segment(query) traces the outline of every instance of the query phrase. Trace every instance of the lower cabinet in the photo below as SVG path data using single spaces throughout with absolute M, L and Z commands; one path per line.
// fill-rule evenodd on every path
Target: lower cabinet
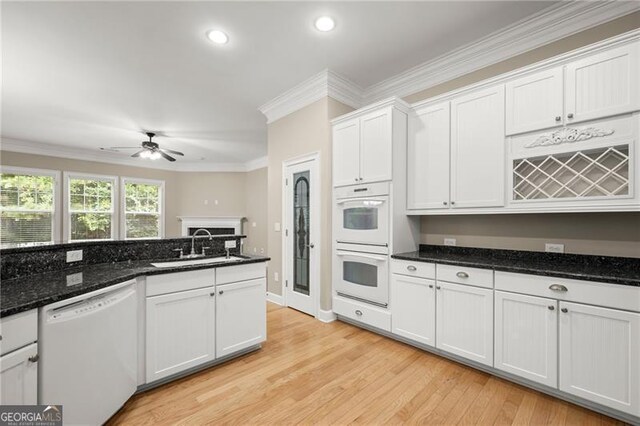
M 436 322 L 437 326 L 436 341 L 437 348 L 489 366 L 493 366 L 493 290 L 465 285 L 454 284 L 438 281 L 436 287 Z
M 150 297 L 146 301 L 146 375 L 147 383 L 166 377 L 215 359 L 215 312 L 216 308 L 214 286 Z
M 33 343 L 27 346 L 4 355 L 0 359 L 0 405 L 30 405 L 37 404 L 37 386 L 38 352 L 37 343 Z
M 560 375 L 559 386 L 560 390 L 636 416 L 640 416 L 640 314 L 631 312 L 566 302 L 560 302 L 559 340 L 560 344 L 559 369 Z
M 266 278 L 261 278 L 216 286 L 217 295 L 216 310 L 216 357 L 222 357 L 258 344 L 266 340 L 266 305 L 265 301 L 266 287 Z
M 393 309 L 392 322 L 392 333 L 429 346 L 435 346 L 436 322 L 436 311 L 435 280 L 392 274 L 391 285 L 391 297 Z
M 495 291 L 495 368 L 552 387 L 557 387 L 558 317 L 556 300 L 499 291 Z

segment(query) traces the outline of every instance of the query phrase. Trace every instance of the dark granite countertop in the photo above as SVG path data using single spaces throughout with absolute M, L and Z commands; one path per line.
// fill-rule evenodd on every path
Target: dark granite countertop
M 404 260 L 466 266 L 500 271 L 548 276 L 561 278 L 574 279 L 640 287 L 640 258 L 634 258 L 550 253 L 540 252 L 488 249 L 425 245 L 421 245 L 419 251 L 394 254 L 392 258 Z
M 46 305 L 53 302 L 70 298 L 97 290 L 141 276 L 154 275 L 193 270 L 225 267 L 244 264 L 264 262 L 271 259 L 263 256 L 238 255 L 234 253 L 233 257 L 241 257 L 242 260 L 211 264 L 205 264 L 158 268 L 151 265 L 151 262 L 179 261 L 181 259 L 167 259 L 134 261 L 107 263 L 80 266 L 54 271 L 2 280 L 0 288 L 0 318 Z

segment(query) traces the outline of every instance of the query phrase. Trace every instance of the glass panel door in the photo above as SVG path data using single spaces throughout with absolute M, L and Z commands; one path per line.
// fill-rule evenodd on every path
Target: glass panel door
M 293 174 L 293 260 L 294 272 L 293 277 L 294 281 L 293 286 L 293 291 L 309 296 L 310 286 L 310 276 L 309 272 L 310 266 L 309 240 L 310 232 L 310 172 L 308 170 Z

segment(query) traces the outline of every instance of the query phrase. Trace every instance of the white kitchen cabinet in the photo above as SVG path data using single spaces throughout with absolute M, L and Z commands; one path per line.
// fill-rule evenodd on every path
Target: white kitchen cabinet
M 436 286 L 436 347 L 440 349 L 489 366 L 493 366 L 493 290 L 465 285 L 454 284 L 437 281 Z
M 215 359 L 215 299 L 214 286 L 199 289 L 148 297 L 146 301 L 146 371 L 147 383 L 172 375 Z
M 640 415 L 640 314 L 631 312 L 560 301 L 559 352 L 559 388 L 563 391 L 639 417 Z
M 407 191 L 407 209 L 438 209 L 447 208 L 449 204 L 450 182 L 449 178 L 450 158 L 450 106 L 448 101 L 439 104 L 428 106 L 415 112 L 410 119 L 407 159 L 408 184 Z
M 396 274 L 392 274 L 391 282 L 392 332 L 395 334 L 429 346 L 435 346 L 436 301 L 434 280 Z
M 217 297 L 216 306 L 216 357 L 222 357 L 256 345 L 266 340 L 266 278 L 261 278 L 216 286 Z
M 37 399 L 38 353 L 37 342 L 4 355 L 0 359 L 0 405 L 28 405 L 37 404 Z
M 368 107 L 332 120 L 333 130 L 333 187 L 388 181 L 392 179 L 394 150 L 399 144 L 406 148 L 407 118 L 407 112 L 408 106 L 402 101 L 396 98 L 391 98 Z
M 519 294 L 495 291 L 495 368 L 552 387 L 557 387 L 557 358 L 558 312 L 556 300 Z
M 640 82 L 638 78 L 640 74 L 639 57 L 639 43 L 633 43 L 589 56 L 579 60 L 568 63 L 566 67 L 565 107 L 566 123 L 580 122 L 633 111 L 640 107 Z
M 360 120 L 357 118 L 333 126 L 333 176 L 334 186 L 338 186 L 351 185 L 359 182 L 360 172 Z
M 563 123 L 563 67 L 555 67 L 524 76 L 506 83 L 506 134 L 509 135 L 558 126 Z
M 453 99 L 451 104 L 451 208 L 496 207 L 504 206 L 505 159 L 504 96 L 504 84 L 476 91 Z

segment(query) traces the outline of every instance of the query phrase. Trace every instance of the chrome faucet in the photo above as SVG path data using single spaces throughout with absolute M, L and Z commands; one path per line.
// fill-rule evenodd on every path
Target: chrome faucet
M 212 235 L 207 229 L 201 228 L 195 231 L 192 235 L 190 257 L 193 257 L 197 256 L 195 252 L 195 246 L 194 248 L 195 239 L 196 235 L 201 231 L 205 232 L 209 237 L 210 242 L 212 239 Z M 205 254 L 205 247 L 203 247 L 202 252 L 203 257 Z

